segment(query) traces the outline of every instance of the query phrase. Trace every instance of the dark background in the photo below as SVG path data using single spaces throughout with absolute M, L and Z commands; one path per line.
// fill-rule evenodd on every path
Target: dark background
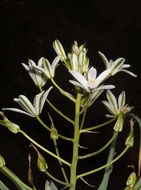
M 59 1 L 29 0 L 0 0 L 0 82 L 0 107 L 16 107 L 17 105 L 13 102 L 13 98 L 18 97 L 19 93 L 28 96 L 31 101 L 38 91 L 24 69 L 21 65 L 22 62 L 27 63 L 29 58 L 37 62 L 39 58 L 43 56 L 52 61 L 56 55 L 52 47 L 52 43 L 55 39 L 59 39 L 66 51 L 70 51 L 72 42 L 76 39 L 80 45 L 85 43 L 88 50 L 88 54 L 90 58 L 90 64 L 97 68 L 99 72 L 104 68 L 103 64 L 97 53 L 100 49 L 108 58 L 114 60 L 119 57 L 124 57 L 127 64 L 131 64 L 131 70 L 138 75 L 138 78 L 133 78 L 126 74 L 122 73 L 118 74 L 108 82 L 114 84 L 118 87 L 113 92 L 118 96 L 121 90 L 126 90 L 127 96 L 127 103 L 135 106 L 134 113 L 141 117 L 140 107 L 141 105 L 141 90 L 140 86 L 141 82 L 140 74 L 141 30 L 141 1 L 130 1 L 124 0 L 120 1 L 104 0 Z M 16 135 L 12 134 L 3 127 L 1 127 L 0 136 L 0 147 L 1 155 L 4 157 L 8 167 L 12 169 L 17 175 L 27 183 L 27 177 L 28 163 L 27 158 L 29 151 L 34 159 L 32 164 L 34 180 L 39 190 L 44 189 L 45 180 L 48 179 L 44 174 L 40 174 L 36 168 L 36 152 L 29 147 L 29 142 L 20 135 Z M 126 166 L 133 164 L 137 172 L 137 156 L 139 135 L 139 131 L 136 125 L 135 130 L 135 149 L 132 149 L 116 164 L 110 181 L 109 190 L 115 189 L 124 189 L 125 185 L 125 181 L 132 170 Z M 20 125 L 22 129 L 39 142 L 53 151 L 52 141 L 50 142 L 49 137 L 37 122 L 26 116 L 14 113 L 7 112 L 7 116 Z M 112 134 L 110 127 L 99 130 L 100 133 L 88 135 L 83 135 L 81 144 L 85 146 L 90 146 L 90 152 L 96 150 L 102 146 Z M 87 116 L 87 125 L 91 126 L 94 121 L 97 125 L 103 119 L 105 119 L 104 114 L 106 113 L 101 104 L 97 104 L 91 109 Z M 106 158 L 108 151 L 105 151 L 94 159 L 90 159 L 86 162 L 82 162 L 80 172 L 91 168 L 95 168 L 106 162 Z M 72 103 L 68 102 L 65 98 L 56 95 L 55 88 L 50 98 L 53 101 L 71 117 L 72 113 L 69 106 L 73 109 Z M 48 106 L 46 111 L 51 113 L 59 130 L 68 136 L 72 133 L 71 128 L 68 124 L 63 122 Z M 70 89 L 71 85 L 67 81 L 69 78 L 65 69 L 59 68 L 56 78 L 64 89 Z M 84 178 L 91 184 L 97 187 L 100 182 L 103 172 L 98 172 L 97 174 Z M 59 140 L 60 149 L 66 159 L 69 159 L 71 152 L 71 145 L 63 141 L 63 146 L 61 145 L 62 141 Z M 55 176 L 59 175 L 57 168 L 57 162 L 48 156 L 45 156 L 49 165 L 49 169 L 53 168 L 52 171 Z M 117 148 L 118 154 L 122 149 L 127 133 L 125 128 L 120 136 Z M 0 179 L 4 180 L 12 190 L 17 190 L 11 183 L 0 174 Z M 83 182 L 79 182 L 77 190 L 92 189 L 86 186 Z M 42 119 L 49 121 L 46 112 L 43 112 Z M 129 124 L 127 121 L 126 126 L 128 132 Z M 101 99 L 105 98 L 104 93 Z

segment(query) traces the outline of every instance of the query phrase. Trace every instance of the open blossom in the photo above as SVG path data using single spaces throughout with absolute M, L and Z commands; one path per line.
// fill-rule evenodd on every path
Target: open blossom
M 29 65 L 27 65 L 23 63 L 22 64 L 24 67 L 28 72 L 30 76 L 34 82 L 36 86 L 41 87 L 39 86 L 44 86 L 46 83 L 47 79 L 43 73 L 38 70 L 37 70 L 32 67 L 36 67 L 36 63 L 32 60 L 29 59 L 28 64 Z M 44 68 L 44 59 L 43 57 L 39 59 L 37 66 L 41 68 Z
M 99 53 L 99 54 L 101 57 L 105 65 L 106 69 L 111 70 L 110 76 L 111 74 L 112 76 L 119 72 L 124 72 L 134 77 L 138 76 L 133 73 L 127 70 L 128 67 L 129 69 L 130 65 L 128 64 L 124 64 L 125 60 L 124 58 L 119 58 L 114 61 L 112 60 L 108 61 L 108 60 L 104 54 L 100 52 Z
M 60 56 L 57 56 L 53 61 L 51 65 L 50 63 L 47 59 L 43 58 L 43 63 L 42 64 L 44 65 L 40 66 L 42 65 L 35 66 L 37 65 L 31 64 L 31 66 L 32 68 L 40 72 L 48 79 L 53 78 L 55 75 L 55 71 L 59 61 L 60 60 Z
M 122 91 L 119 96 L 118 99 L 118 101 L 116 98 L 113 93 L 109 90 L 107 90 L 106 97 L 107 95 L 107 100 L 109 101 L 104 101 L 106 100 L 102 101 L 102 102 L 107 109 L 111 114 L 112 115 L 105 115 L 111 117 L 119 116 L 121 113 L 122 115 L 127 113 L 131 111 L 132 108 L 130 107 L 126 104 L 125 103 L 126 96 L 125 91 Z
M 72 70 L 69 71 L 70 73 L 77 81 L 71 80 L 70 81 L 72 84 L 83 89 L 87 92 L 89 93 L 94 91 L 94 90 L 111 89 L 115 87 L 112 85 L 101 85 L 101 84 L 108 76 L 110 72 L 111 71 L 107 70 L 103 71 L 97 78 L 97 70 L 93 67 L 91 67 L 88 72 L 86 77 L 84 76 L 80 73 L 76 71 L 72 71 Z
M 23 109 L 23 110 L 15 108 L 3 108 L 3 110 L 7 110 L 17 112 L 28 115 L 28 116 L 35 117 L 39 115 L 42 111 L 43 107 L 45 103 L 45 101 L 49 93 L 52 88 L 51 86 L 45 93 L 44 91 L 36 95 L 34 99 L 33 104 L 32 104 L 26 96 L 22 95 L 19 96 L 19 98 L 14 98 L 14 101 L 18 103 Z

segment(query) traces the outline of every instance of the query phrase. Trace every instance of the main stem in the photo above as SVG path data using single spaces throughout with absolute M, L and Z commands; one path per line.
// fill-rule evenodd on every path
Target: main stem
M 75 117 L 74 132 L 73 150 L 72 163 L 71 162 L 70 178 L 70 190 L 75 190 L 76 182 L 76 174 L 77 168 L 78 158 L 79 142 L 80 133 L 79 126 L 80 109 L 81 96 L 80 92 L 79 94 L 78 92 L 75 106 Z

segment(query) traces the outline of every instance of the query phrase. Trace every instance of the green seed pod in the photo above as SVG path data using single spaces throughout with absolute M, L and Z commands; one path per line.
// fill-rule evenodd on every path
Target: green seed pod
M 3 157 L 0 155 L 0 167 L 3 167 L 5 165 L 5 161 Z
M 118 132 L 121 132 L 123 128 L 124 120 L 122 115 L 121 113 L 118 117 L 118 118 L 114 126 L 114 130 Z
M 134 187 L 135 183 L 136 183 L 137 177 L 135 172 L 132 172 L 129 176 L 127 180 L 126 185 L 130 187 L 130 188 Z
M 134 145 L 134 132 L 133 123 L 131 119 L 130 127 L 130 131 L 125 143 L 126 147 L 127 145 L 131 147 Z
M 41 172 L 45 172 L 48 168 L 47 164 L 43 156 L 38 152 L 37 164 L 38 168 Z

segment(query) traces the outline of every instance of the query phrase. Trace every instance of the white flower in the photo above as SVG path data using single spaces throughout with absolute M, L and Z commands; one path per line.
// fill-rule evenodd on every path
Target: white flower
M 60 40 L 55 40 L 53 43 L 53 47 L 57 54 L 57 55 L 61 57 L 60 59 L 61 61 L 65 61 L 67 58 L 67 57 L 65 53 L 64 49 L 62 45 L 59 41 Z
M 36 95 L 34 99 L 33 104 L 29 101 L 27 97 L 23 95 L 20 95 L 19 98 L 14 98 L 14 101 L 18 103 L 23 109 L 23 110 L 15 108 L 3 108 L 3 110 L 8 110 L 17 112 L 28 115 L 28 116 L 35 117 L 39 115 L 42 111 L 43 107 L 45 103 L 45 101 L 49 93 L 52 88 L 51 86 L 45 93 L 44 91 Z
M 110 69 L 111 71 L 111 73 L 110 73 L 112 76 L 119 72 L 125 72 L 130 75 L 134 77 L 136 77 L 138 76 L 133 73 L 127 70 L 125 70 L 131 66 L 128 64 L 124 64 L 125 60 L 124 58 L 119 58 L 114 61 L 110 60 L 109 62 L 108 60 L 104 54 L 100 52 L 99 53 L 99 54 L 101 57 L 105 65 L 106 69 Z
M 107 90 L 106 97 L 107 95 L 107 100 L 109 101 L 104 101 L 106 100 L 102 101 L 102 102 L 107 109 L 112 115 L 107 115 L 109 114 L 105 115 L 108 117 L 112 117 L 119 116 L 121 114 L 126 114 L 126 113 L 131 111 L 132 108 L 126 105 L 125 102 L 126 97 L 125 92 L 126 91 L 122 91 L 119 96 L 118 99 L 118 101 L 115 97 L 113 93 L 109 90 Z
M 93 67 L 91 67 L 88 72 L 86 78 L 80 73 L 76 71 L 72 71 L 72 70 L 69 71 L 77 81 L 71 80 L 70 81 L 72 84 L 83 89 L 89 93 L 95 90 L 110 89 L 115 87 L 112 85 L 104 85 L 98 86 L 106 79 L 110 72 L 109 70 L 106 70 L 103 72 L 97 77 L 97 70 Z
M 53 61 L 51 66 L 50 62 L 46 59 L 44 57 L 43 62 L 43 66 L 38 65 L 40 66 L 32 65 L 31 64 L 32 68 L 33 68 L 38 71 L 43 73 L 41 74 L 45 74 L 43 75 L 46 76 L 47 79 L 53 78 L 55 75 L 55 70 L 60 59 L 60 56 L 57 56 Z
M 47 79 L 44 75 L 44 74 L 39 71 L 34 69 L 33 66 L 37 67 L 36 66 L 36 65 L 34 61 L 33 60 L 29 60 L 28 62 L 29 66 L 23 63 L 22 64 L 24 67 L 28 72 L 30 76 L 34 82 L 36 86 L 41 87 L 39 86 L 44 86 L 46 83 Z M 40 58 L 38 62 L 38 67 L 43 68 L 44 68 L 43 62 L 44 58 Z

